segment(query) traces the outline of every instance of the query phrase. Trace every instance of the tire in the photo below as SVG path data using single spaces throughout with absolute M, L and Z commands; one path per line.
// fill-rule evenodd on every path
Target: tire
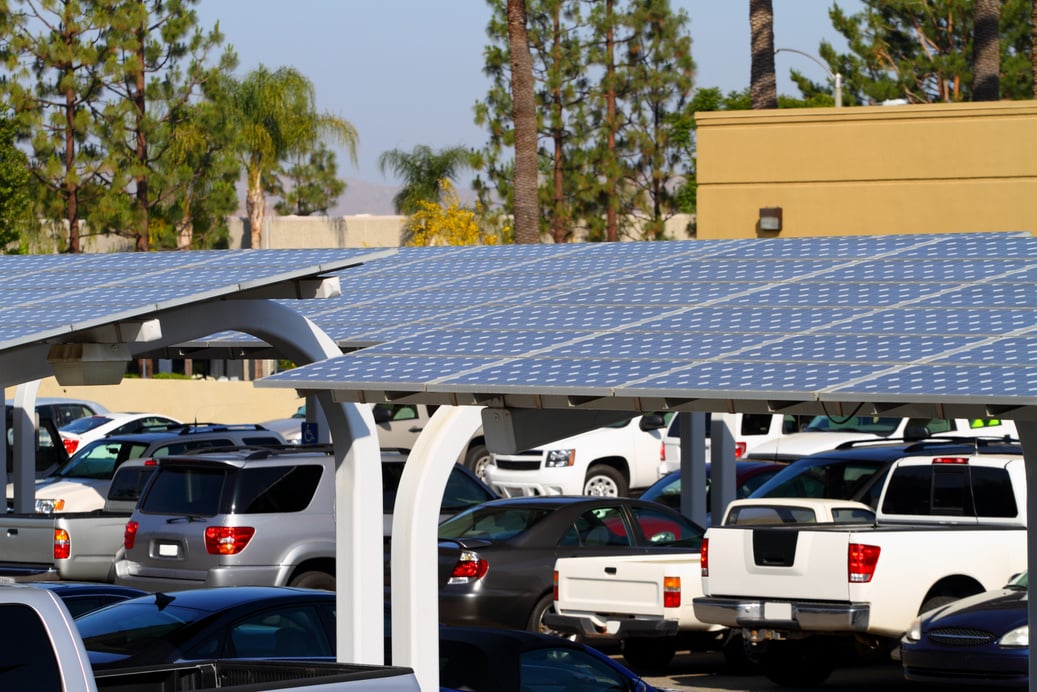
M 549 593 L 540 598 L 534 607 L 528 620 L 526 629 L 529 631 L 554 635 L 576 641 L 577 637 L 571 633 L 557 631 L 547 626 L 543 622 L 543 618 L 546 613 L 552 610 L 554 606 L 553 595 Z
M 664 668 L 671 662 L 676 652 L 676 642 L 674 638 L 635 638 L 622 639 L 621 650 L 625 661 L 637 672 L 643 672 L 656 670 Z
M 765 676 L 777 685 L 784 687 L 813 687 L 821 684 L 829 677 L 834 669 L 834 657 L 829 644 L 819 637 L 811 637 L 806 639 L 769 641 L 760 659 L 760 667 Z
M 583 494 L 590 496 L 625 497 L 629 494 L 626 480 L 620 472 L 612 467 L 602 464 L 590 466 L 584 483 Z
M 491 457 L 490 453 L 484 444 L 475 443 L 466 453 L 464 465 L 484 482 L 486 482 L 486 468 L 491 461 Z
M 958 599 L 958 597 L 941 595 L 935 595 L 929 597 L 922 605 L 918 613 L 920 615 L 925 612 L 941 607 Z
M 334 576 L 325 572 L 315 571 L 307 571 L 296 576 L 289 582 L 289 586 L 299 588 L 307 588 L 334 591 L 336 586 L 336 581 Z
M 761 647 L 752 645 L 745 640 L 740 631 L 735 631 L 730 633 L 724 638 L 721 649 L 726 666 L 730 672 L 739 675 L 758 675 L 760 671 L 760 663 Z

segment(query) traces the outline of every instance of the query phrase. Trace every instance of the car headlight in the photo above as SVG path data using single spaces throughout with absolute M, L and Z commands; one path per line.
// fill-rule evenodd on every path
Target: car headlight
M 65 503 L 63 499 L 35 499 L 35 511 L 38 513 L 42 513 L 49 514 L 54 512 L 63 510 Z
M 998 645 L 1005 648 L 1028 648 L 1028 625 L 1024 625 L 1014 629 L 1003 636 Z
M 547 451 L 546 455 L 545 464 L 545 468 L 572 466 L 575 458 L 575 449 L 556 449 Z
M 916 642 L 921 640 L 922 620 L 921 618 L 915 618 L 910 624 L 904 635 L 904 640 L 912 642 Z

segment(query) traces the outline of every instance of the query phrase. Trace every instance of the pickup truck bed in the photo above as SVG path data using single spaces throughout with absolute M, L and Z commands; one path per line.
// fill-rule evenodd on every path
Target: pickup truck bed
M 0 574 L 11 576 L 31 576 L 35 578 L 53 578 L 74 581 L 112 581 L 114 574 L 114 558 L 122 543 L 128 513 L 99 510 L 94 512 L 47 515 L 37 514 L 6 514 L 0 517 Z

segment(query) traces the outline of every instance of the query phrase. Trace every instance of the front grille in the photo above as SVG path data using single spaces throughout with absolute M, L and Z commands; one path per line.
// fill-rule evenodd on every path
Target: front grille
M 540 459 L 527 461 L 525 460 L 508 460 L 497 458 L 494 463 L 499 468 L 503 470 L 534 471 L 540 469 Z
M 930 640 L 943 646 L 960 647 L 973 647 L 986 645 L 994 641 L 996 637 L 993 633 L 984 630 L 973 628 L 959 628 L 940 628 L 932 630 L 928 633 Z

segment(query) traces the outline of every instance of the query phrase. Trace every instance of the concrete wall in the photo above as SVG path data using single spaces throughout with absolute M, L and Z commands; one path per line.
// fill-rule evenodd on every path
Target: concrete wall
M 769 234 L 757 229 L 760 207 L 782 207 L 783 225 L 780 236 L 987 231 L 1037 231 L 1037 100 L 977 103 L 713 112 L 696 114 L 699 183 L 698 192 L 698 238 L 750 237 Z
M 264 219 L 264 230 L 262 234 L 262 247 L 278 249 L 396 247 L 401 244 L 402 229 L 406 216 L 385 216 L 361 215 L 342 217 L 308 216 L 281 216 L 267 214 Z M 233 218 L 229 220 L 230 247 L 234 249 L 249 247 L 251 238 L 247 232 L 247 218 Z
M 115 412 L 125 411 L 162 413 L 186 422 L 251 423 L 289 417 L 306 401 L 290 389 L 258 389 L 249 381 L 144 379 L 126 378 L 118 385 L 74 386 L 61 386 L 52 377 L 41 381 L 38 396 L 74 397 L 95 401 Z M 16 388 L 6 389 L 6 399 L 14 399 Z

